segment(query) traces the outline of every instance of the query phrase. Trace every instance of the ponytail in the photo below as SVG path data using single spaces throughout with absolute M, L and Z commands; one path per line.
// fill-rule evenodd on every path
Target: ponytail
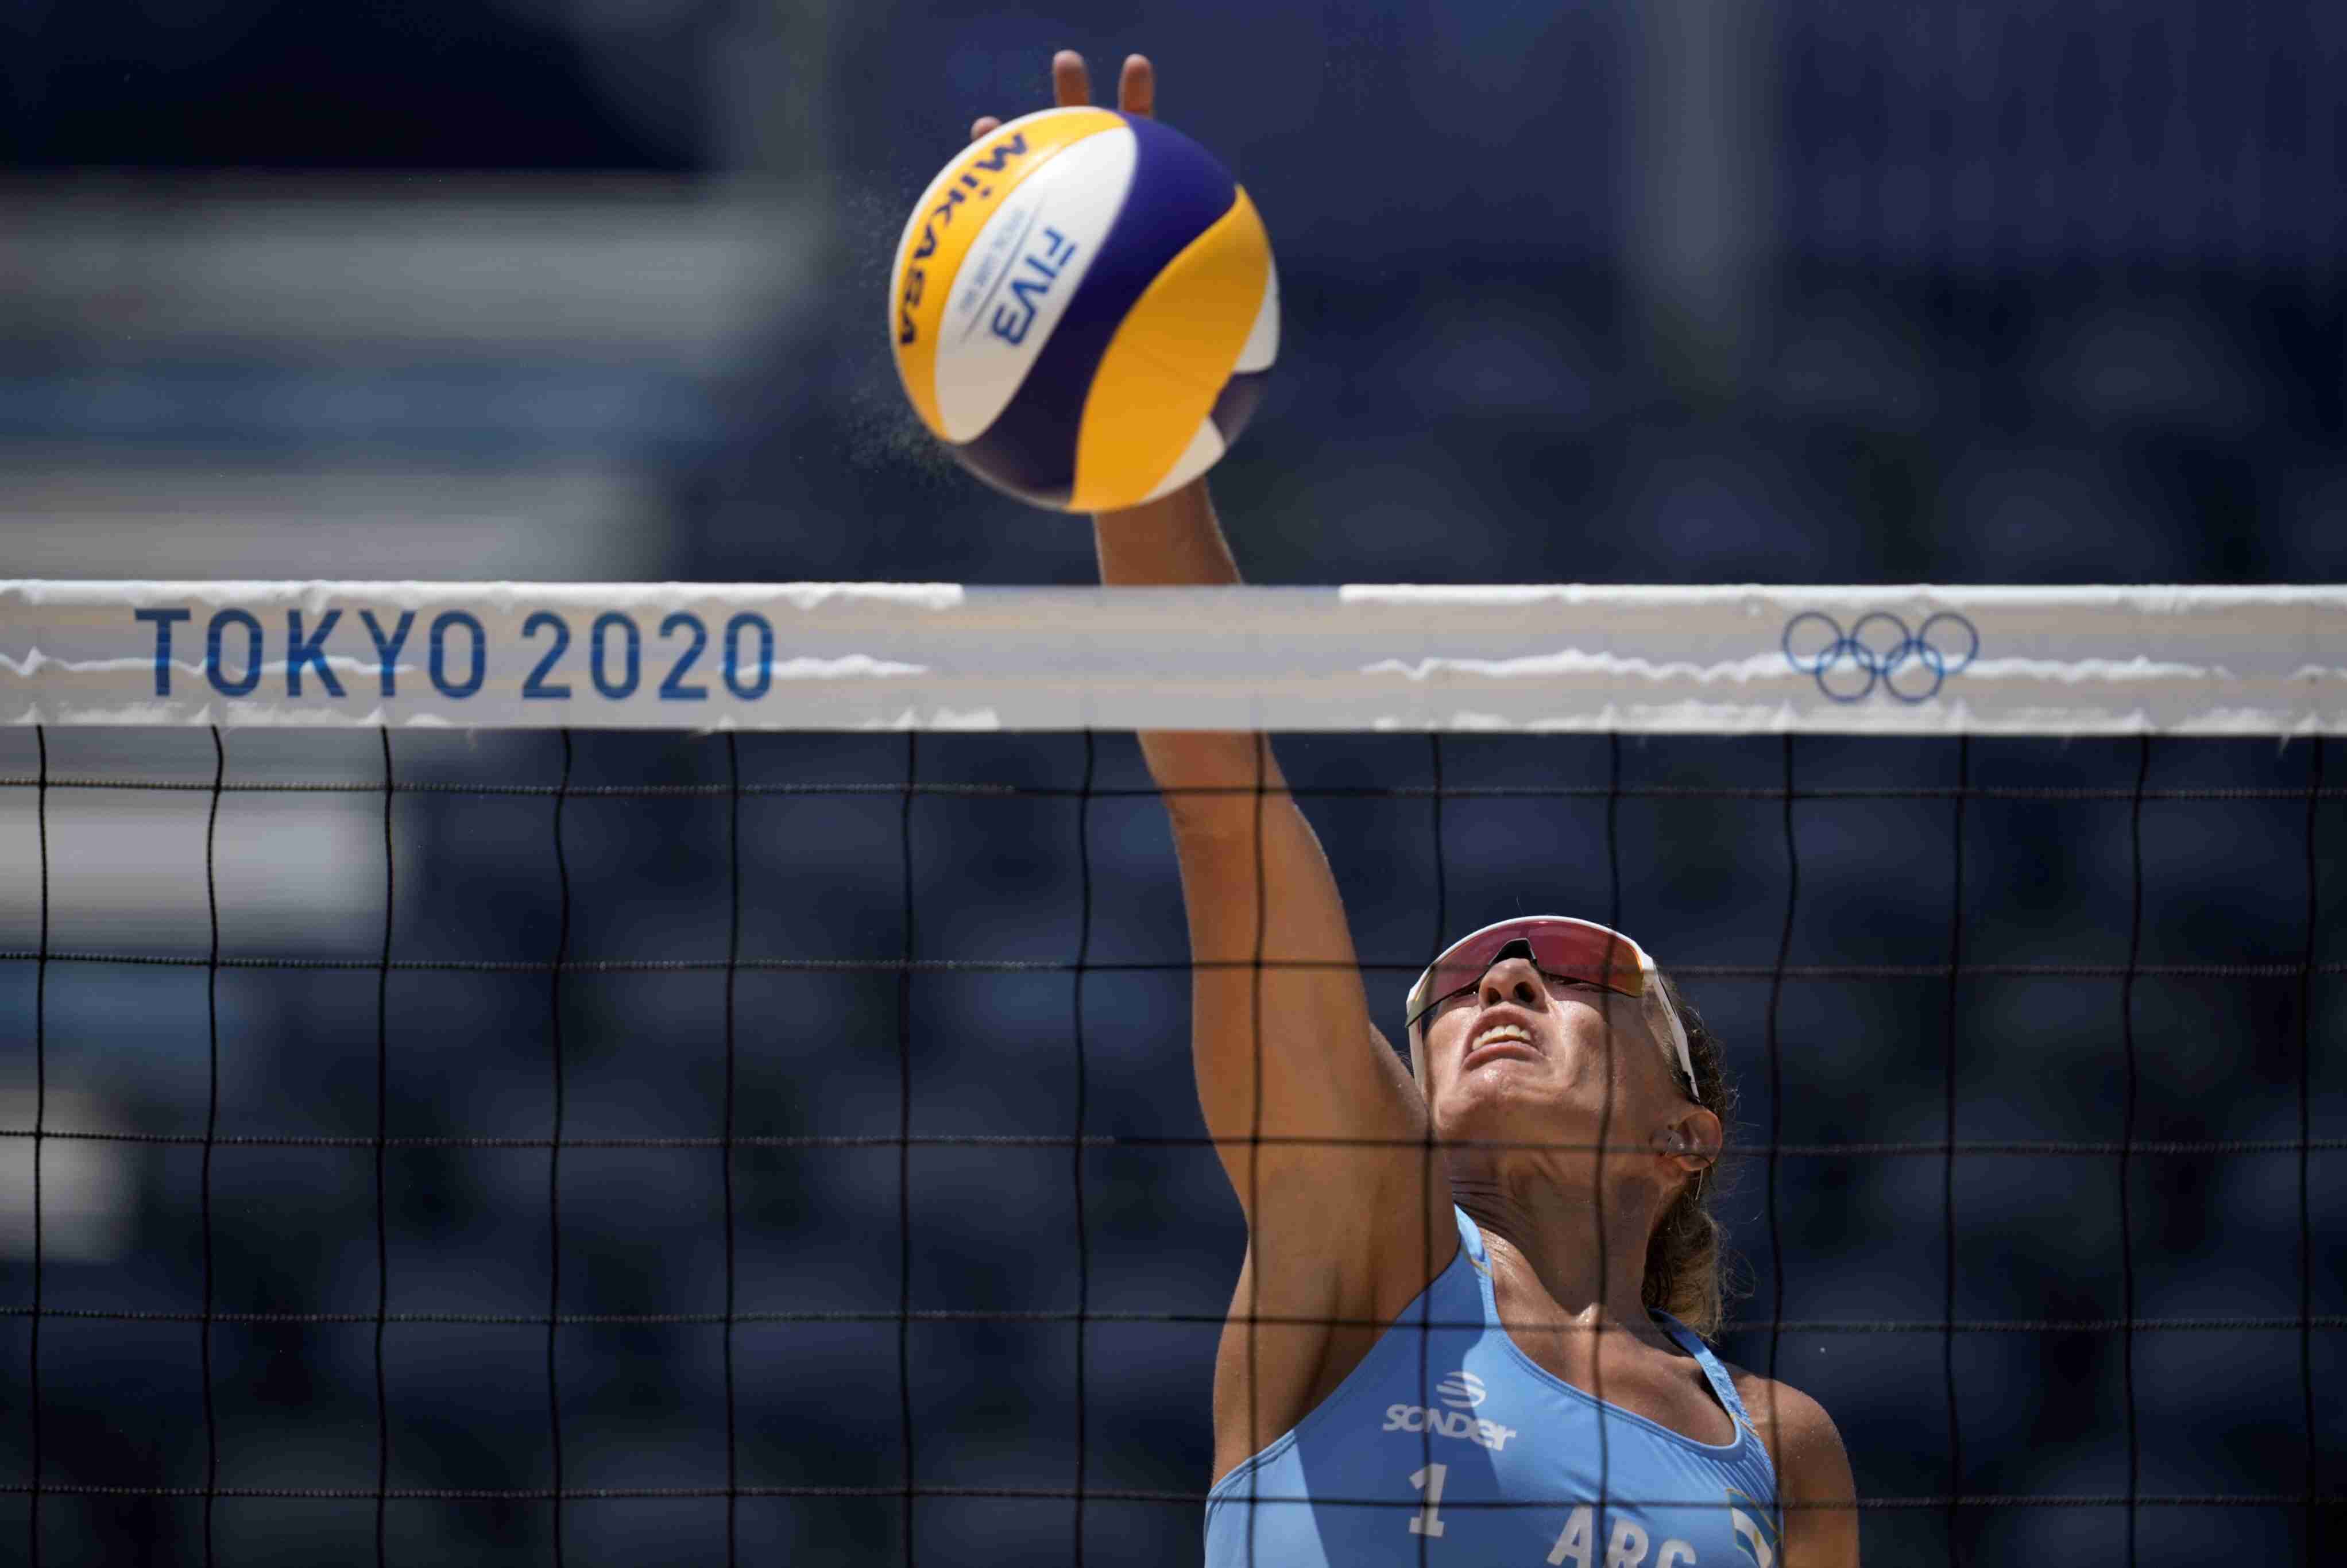
M 1706 1338 L 1716 1337 L 1722 1325 L 1731 1288 L 1731 1256 L 1726 1250 L 1724 1230 L 1711 1208 L 1723 1185 L 1722 1166 L 1717 1159 L 1693 1177 L 1665 1211 L 1649 1238 L 1641 1294 L 1645 1306 L 1666 1312 Z M 1737 1094 L 1726 1074 L 1721 1044 L 1666 977 L 1659 977 L 1663 999 L 1685 1026 L 1694 1071 L 1696 1101 L 1721 1120 L 1723 1149 L 1733 1130 Z

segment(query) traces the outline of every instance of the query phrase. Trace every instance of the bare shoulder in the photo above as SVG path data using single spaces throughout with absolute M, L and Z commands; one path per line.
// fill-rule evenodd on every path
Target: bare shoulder
M 1732 1379 L 1757 1431 L 1767 1445 L 1781 1476 L 1789 1481 L 1822 1451 L 1842 1457 L 1841 1439 L 1829 1414 L 1816 1399 L 1790 1385 L 1729 1364 Z M 1847 1472 L 1845 1456 L 1840 1466 Z
M 1846 1449 L 1832 1419 L 1816 1399 L 1788 1384 L 1730 1365 L 1729 1372 L 1752 1423 L 1769 1452 L 1776 1468 L 1785 1522 L 1782 1568 L 1855 1568 L 1860 1557 L 1855 1485 Z

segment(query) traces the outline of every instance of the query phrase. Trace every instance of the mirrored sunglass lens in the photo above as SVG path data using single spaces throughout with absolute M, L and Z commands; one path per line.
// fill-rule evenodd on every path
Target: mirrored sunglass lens
M 1473 986 L 1490 967 L 1488 960 L 1479 962 L 1466 958 L 1447 956 L 1434 966 L 1428 978 L 1426 993 L 1430 999 Z
M 1430 1015 L 1454 997 L 1472 990 L 1492 965 L 1512 947 L 1529 954 L 1535 967 L 1553 979 L 1590 983 L 1629 996 L 1642 995 L 1644 988 L 1638 949 L 1628 939 L 1601 928 L 1552 927 L 1530 931 L 1504 931 L 1442 954 L 1430 970 L 1424 984 L 1421 1016 Z
M 1535 960 L 1546 973 L 1586 981 L 1628 995 L 1639 995 L 1644 989 L 1638 950 L 1625 939 L 1598 932 L 1540 944 L 1535 947 Z

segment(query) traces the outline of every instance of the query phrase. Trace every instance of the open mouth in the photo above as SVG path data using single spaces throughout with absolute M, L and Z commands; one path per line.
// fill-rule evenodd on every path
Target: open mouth
M 1473 1037 L 1462 1061 L 1462 1067 L 1473 1067 L 1481 1060 L 1505 1056 L 1521 1056 L 1538 1061 L 1540 1054 L 1532 1034 L 1521 1025 L 1511 1022 L 1501 1022 L 1488 1027 Z

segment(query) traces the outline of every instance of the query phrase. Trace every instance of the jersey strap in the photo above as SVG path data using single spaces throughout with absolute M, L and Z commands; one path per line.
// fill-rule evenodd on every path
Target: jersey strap
M 1715 1393 L 1737 1424 L 1751 1440 L 1753 1453 L 1767 1469 L 1772 1480 L 1770 1512 L 1779 1514 L 1773 1522 L 1781 1532 L 1781 1512 L 1775 1503 L 1774 1459 L 1752 1421 L 1727 1368 L 1698 1336 L 1665 1311 L 1650 1307 L 1651 1316 L 1663 1325 L 1675 1340 L 1696 1360 Z
M 1715 1393 L 1739 1426 L 1756 1431 L 1731 1378 L 1723 1365 L 1698 1336 L 1669 1314 L 1658 1308 L 1649 1307 L 1650 1315 L 1661 1323 L 1675 1340 L 1696 1360 Z

